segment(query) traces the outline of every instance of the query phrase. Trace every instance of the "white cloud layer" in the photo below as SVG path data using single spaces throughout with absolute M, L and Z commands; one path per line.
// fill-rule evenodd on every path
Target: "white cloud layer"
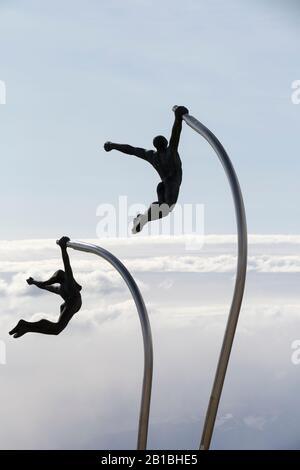
M 142 342 L 138 315 L 127 288 L 118 274 L 105 262 L 88 255 L 69 250 L 76 278 L 83 286 L 83 307 L 60 336 L 54 337 L 32 334 L 17 340 L 10 338 L 7 333 L 21 317 L 34 321 L 44 317 L 55 320 L 59 313 L 60 298 L 27 285 L 24 279 L 31 274 L 42 280 L 60 267 L 59 250 L 54 241 L 42 240 L 0 242 L 2 257 L 0 264 L 0 339 L 5 341 L 7 348 L 7 365 L 0 367 L 2 386 L 0 441 L 2 448 L 133 448 L 135 444 L 142 375 Z M 183 243 L 159 241 L 138 240 L 139 247 L 133 250 L 130 242 L 101 243 L 120 257 L 135 277 L 144 296 L 150 317 L 154 342 L 155 368 L 149 439 L 149 448 L 197 448 L 202 425 L 231 300 L 236 257 L 233 237 L 212 237 L 200 253 L 187 253 Z M 298 380 L 300 369 L 292 363 L 292 342 L 300 337 L 299 255 L 295 237 L 273 236 L 253 236 L 250 245 L 248 282 L 213 440 L 213 448 L 297 448 L 298 421 Z

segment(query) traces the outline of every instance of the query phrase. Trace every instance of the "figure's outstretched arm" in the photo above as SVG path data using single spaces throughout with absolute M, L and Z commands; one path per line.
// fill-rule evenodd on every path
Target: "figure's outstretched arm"
M 57 242 L 60 247 L 61 247 L 62 257 L 64 265 L 64 269 L 67 280 L 68 281 L 74 281 L 73 273 L 67 251 L 67 242 L 71 240 L 68 237 L 64 236 Z
M 104 145 L 104 149 L 108 152 L 112 150 L 116 150 L 125 154 L 132 155 L 150 162 L 150 156 L 151 150 L 150 152 L 142 148 L 136 147 L 130 146 L 132 145 L 123 144 L 119 144 L 110 142 L 106 142 Z
M 183 115 L 188 113 L 188 109 L 183 106 L 180 106 L 176 108 L 175 113 L 175 118 L 172 130 L 171 137 L 169 142 L 169 146 L 172 151 L 177 151 L 179 143 L 182 127 L 182 117 Z

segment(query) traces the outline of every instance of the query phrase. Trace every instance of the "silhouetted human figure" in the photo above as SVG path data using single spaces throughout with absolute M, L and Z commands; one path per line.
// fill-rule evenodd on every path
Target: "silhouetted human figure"
M 27 280 L 28 285 L 35 285 L 40 288 L 59 295 L 64 299 L 64 303 L 60 307 L 60 314 L 58 322 L 54 322 L 44 319 L 34 322 L 29 322 L 24 320 L 20 320 L 15 328 L 10 331 L 9 334 L 16 338 L 20 337 L 29 332 L 39 333 L 53 335 L 58 335 L 67 325 L 75 313 L 76 313 L 80 310 L 82 303 L 80 291 L 83 288 L 75 281 L 70 263 L 66 243 L 71 240 L 67 237 L 63 237 L 57 242 L 61 248 L 63 261 L 65 270 L 59 270 L 48 280 L 43 282 L 34 280 L 31 276 Z
M 175 109 L 175 119 L 169 144 L 166 138 L 160 135 L 154 138 L 153 143 L 156 151 L 133 147 L 129 145 L 120 144 L 109 142 L 104 143 L 104 149 L 108 152 L 114 149 L 126 154 L 133 155 L 147 161 L 153 166 L 160 176 L 161 180 L 157 187 L 157 193 L 158 201 L 153 202 L 145 214 L 138 214 L 134 221 L 134 225 L 132 231 L 134 233 L 140 232 L 147 222 L 159 219 L 168 215 L 173 209 L 177 201 L 182 179 L 182 165 L 178 150 L 179 141 L 182 128 L 182 116 L 188 112 L 187 108 L 180 106 Z

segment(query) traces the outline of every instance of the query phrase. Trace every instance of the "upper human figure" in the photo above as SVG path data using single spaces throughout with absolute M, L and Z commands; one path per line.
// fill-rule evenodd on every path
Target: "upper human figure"
M 159 135 L 153 139 L 153 144 L 156 150 L 148 150 L 130 145 L 107 142 L 104 145 L 104 149 L 108 152 L 112 150 L 117 150 L 123 153 L 136 156 L 150 163 L 159 174 L 161 181 L 157 187 L 157 194 L 158 200 L 152 203 L 147 211 L 143 214 L 138 214 L 134 221 L 132 232 L 135 233 L 140 232 L 147 222 L 156 220 L 166 216 L 172 211 L 177 201 L 182 180 L 182 163 L 178 152 L 178 148 L 182 126 L 182 119 L 184 114 L 188 114 L 188 109 L 182 105 L 175 108 L 175 118 L 169 143 L 165 136 Z

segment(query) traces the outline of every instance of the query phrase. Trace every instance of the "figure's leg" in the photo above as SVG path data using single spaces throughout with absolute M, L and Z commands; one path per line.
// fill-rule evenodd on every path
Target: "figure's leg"
M 174 208 L 177 202 L 180 188 L 180 184 L 175 180 L 176 181 L 171 180 L 166 184 L 165 191 L 165 202 L 169 207 L 169 212 L 171 212 Z
M 14 337 L 14 338 L 18 338 L 29 332 L 39 333 L 53 335 L 58 335 L 62 330 L 58 322 L 57 323 L 44 319 L 42 319 L 36 322 L 28 322 L 24 320 L 20 320 L 15 328 L 8 333 Z
M 158 199 L 157 203 L 160 204 L 162 204 L 165 200 L 165 183 L 161 182 L 160 182 L 157 187 L 157 195 Z
M 153 202 L 146 213 L 141 215 L 136 218 L 134 224 L 133 233 L 140 232 L 147 222 L 158 220 L 162 218 L 167 216 L 173 209 L 177 201 L 179 192 L 180 185 L 175 181 L 170 180 L 159 184 L 157 188 L 158 200 L 157 202 Z
M 64 281 L 65 277 L 65 274 L 63 270 L 58 270 L 48 280 L 44 281 L 36 281 L 35 279 L 31 278 L 30 278 L 27 280 L 28 284 L 32 284 L 35 285 L 40 288 L 44 288 L 43 287 L 55 284 L 60 284 Z
M 27 279 L 27 283 L 30 285 L 34 285 L 41 289 L 60 295 L 61 289 L 57 286 L 53 286 L 53 284 L 60 284 L 64 281 L 65 277 L 65 275 L 64 271 L 60 270 L 58 270 L 51 278 L 45 281 L 37 281 L 31 277 Z
M 52 322 L 48 320 L 44 319 L 34 322 L 29 322 L 24 320 L 20 320 L 15 328 L 8 333 L 14 337 L 14 338 L 18 338 L 29 332 L 45 334 L 52 335 L 58 335 L 67 325 L 73 316 L 75 312 L 67 307 L 63 304 L 61 308 L 61 314 L 58 322 Z
M 158 201 L 153 202 L 150 206 L 148 210 L 143 214 L 139 214 L 134 220 L 134 224 L 132 232 L 136 233 L 140 232 L 146 223 L 150 221 L 159 219 L 166 215 L 161 215 L 160 206 L 165 213 L 168 208 L 164 208 L 165 194 L 165 186 L 164 182 L 160 182 L 157 187 L 157 191 Z

